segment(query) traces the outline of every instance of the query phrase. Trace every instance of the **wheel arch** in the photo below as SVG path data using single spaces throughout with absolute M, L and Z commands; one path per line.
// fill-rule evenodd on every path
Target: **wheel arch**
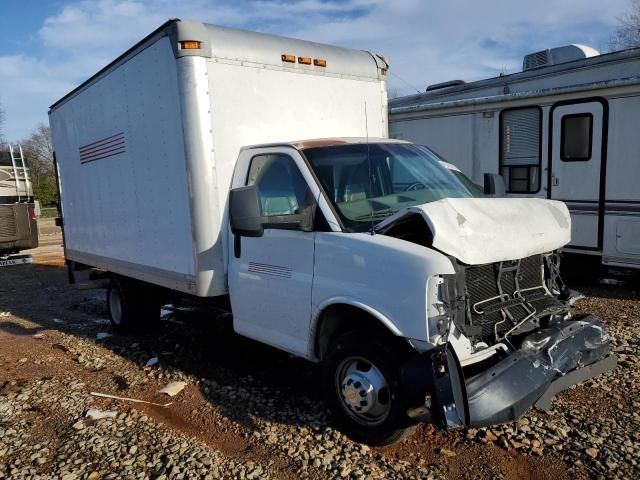
M 343 333 L 361 328 L 382 334 L 402 338 L 403 334 L 389 318 L 374 308 L 356 300 L 345 298 L 337 298 L 322 304 L 314 318 L 312 330 L 313 336 L 311 347 L 311 355 L 314 360 L 322 361 L 332 339 Z

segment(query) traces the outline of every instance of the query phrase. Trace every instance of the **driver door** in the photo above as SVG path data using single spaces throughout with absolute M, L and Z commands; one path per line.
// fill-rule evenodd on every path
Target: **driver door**
M 292 229 L 267 227 L 262 237 L 242 237 L 235 240 L 241 242 L 238 250 L 229 254 L 229 288 L 236 332 L 298 355 L 307 357 L 311 308 L 311 300 L 314 265 L 314 251 L 315 233 Z M 310 189 L 294 157 L 300 156 L 272 149 L 259 149 L 244 163 L 245 183 L 234 181 L 234 187 L 254 185 L 258 187 L 261 210 L 263 217 L 295 215 L 299 209 L 313 200 Z

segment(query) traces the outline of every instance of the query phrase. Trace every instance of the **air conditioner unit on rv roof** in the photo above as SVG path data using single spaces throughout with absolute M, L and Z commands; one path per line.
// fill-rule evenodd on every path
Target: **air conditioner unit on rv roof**
M 523 62 L 523 71 L 564 63 L 596 56 L 600 54 L 597 50 L 587 46 L 576 44 L 572 44 L 564 46 L 547 49 L 525 55 Z

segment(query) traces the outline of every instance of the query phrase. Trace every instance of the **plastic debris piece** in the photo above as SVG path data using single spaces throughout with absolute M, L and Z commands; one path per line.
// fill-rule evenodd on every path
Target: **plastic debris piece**
M 52 319 L 54 323 L 66 323 L 62 320 L 57 318 L 54 318 Z
M 97 420 L 105 418 L 116 418 L 117 414 L 117 411 L 103 411 L 96 409 L 89 409 L 86 413 L 85 417 L 93 420 Z
M 149 359 L 146 364 L 147 367 L 152 367 L 158 364 L 159 363 L 159 359 L 157 357 L 153 357 Z
M 7 317 L 11 315 L 11 313 L 7 311 L 3 311 L 5 312 L 0 312 L 0 317 Z
M 166 385 L 166 386 L 157 392 L 169 395 L 170 397 L 174 397 L 184 389 L 187 383 L 183 381 L 173 381 Z
M 38 339 L 42 339 L 46 337 L 45 336 L 43 333 L 37 333 L 32 335 L 32 338 Z
M 102 340 L 111 337 L 112 335 L 106 332 L 99 332 L 96 336 L 96 340 Z
M 126 401 L 137 403 L 147 404 L 156 406 L 165 407 L 171 406 L 173 402 L 169 402 L 165 404 L 158 403 L 142 400 L 127 397 L 123 397 L 97 392 L 90 392 L 91 395 L 104 398 L 108 398 L 117 400 Z

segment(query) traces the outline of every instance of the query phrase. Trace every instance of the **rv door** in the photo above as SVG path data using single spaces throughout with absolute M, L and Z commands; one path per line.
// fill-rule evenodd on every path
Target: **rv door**
M 604 108 L 600 100 L 569 104 L 565 103 L 554 106 L 551 111 L 551 152 L 549 170 L 549 198 L 566 201 L 572 216 L 572 238 L 570 247 L 593 250 L 601 249 L 599 238 L 601 212 L 600 197 L 603 134 L 604 128 Z

